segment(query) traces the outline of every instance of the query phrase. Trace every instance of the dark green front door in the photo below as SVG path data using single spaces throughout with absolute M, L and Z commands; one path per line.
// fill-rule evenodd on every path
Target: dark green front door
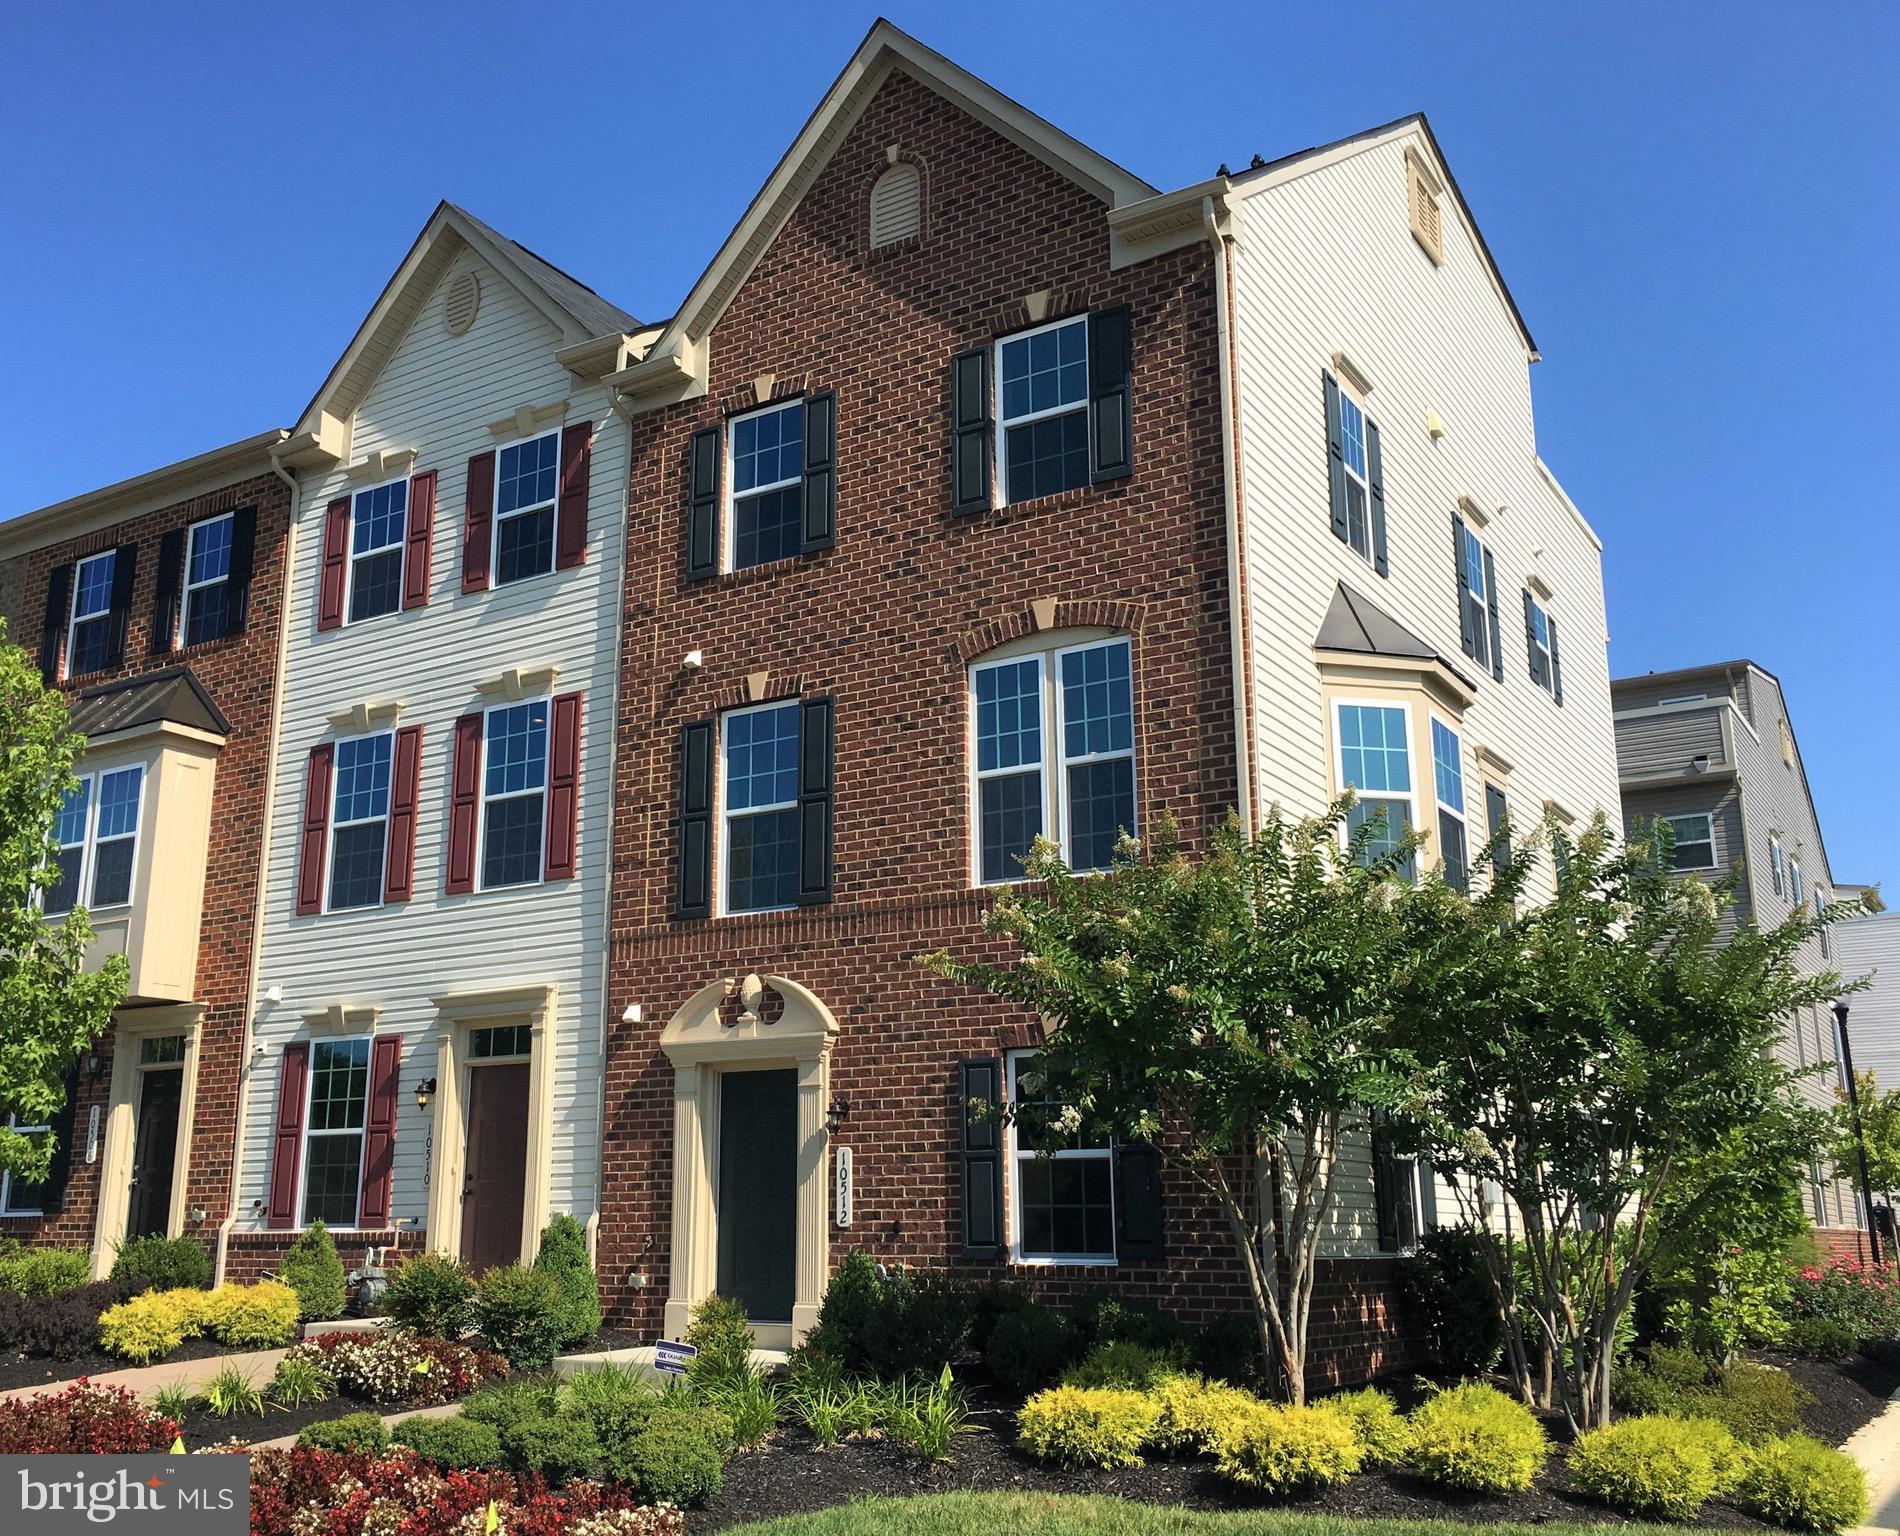
M 744 1303 L 748 1317 L 757 1322 L 790 1323 L 794 1296 L 797 1072 L 790 1069 L 726 1073 L 721 1076 L 718 1201 L 718 1293 Z

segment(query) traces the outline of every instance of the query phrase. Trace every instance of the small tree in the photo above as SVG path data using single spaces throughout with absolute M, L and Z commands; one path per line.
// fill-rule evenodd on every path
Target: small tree
M 46 687 L 28 654 L 6 641 L 4 621 L 0 621 L 0 968 L 0 1110 L 11 1110 L 20 1124 L 50 1124 L 66 1104 L 68 1071 L 79 1054 L 106 1029 L 127 988 L 127 964 L 115 955 L 97 972 L 84 971 L 85 950 L 92 934 L 83 909 L 76 908 L 55 922 L 41 915 L 35 895 L 60 879 L 53 828 L 66 796 L 78 786 L 72 766 L 85 741 L 71 731 L 66 704 L 58 692 Z M 51 1136 L 24 1136 L 9 1127 L 0 1112 L 0 1169 L 27 1183 L 45 1179 L 54 1150 Z
M 301 1316 L 305 1321 L 334 1319 L 341 1315 L 347 1298 L 347 1277 L 332 1237 L 323 1221 L 317 1220 L 298 1235 L 286 1251 L 281 1268 L 281 1278 L 297 1294 Z
M 1001 894 L 985 921 L 989 932 L 1011 936 L 1022 956 L 1007 965 L 962 960 L 941 952 L 924 959 L 934 973 L 1015 1001 L 1046 1022 L 1037 1094 L 1046 1107 L 1017 1116 L 1020 1136 L 1052 1145 L 1080 1130 L 1153 1142 L 1217 1203 L 1248 1279 L 1263 1352 L 1294 1402 L 1302 1401 L 1318 1250 L 1333 1202 L 1340 1142 L 1375 1109 L 1396 1107 L 1409 1091 L 1405 1059 L 1389 1038 L 1393 1001 L 1457 902 L 1437 881 L 1413 891 L 1396 876 L 1410 843 L 1376 856 L 1377 823 L 1341 839 L 1350 801 L 1343 800 L 1317 821 L 1289 822 L 1276 807 L 1251 841 L 1231 823 L 1217 832 L 1204 859 L 1190 859 L 1165 821 L 1145 847 L 1124 838 L 1106 875 L 1077 875 L 1040 839 L 1025 864 L 1032 884 Z
M 570 1213 L 558 1213 L 544 1230 L 533 1266 L 552 1275 L 561 1291 L 562 1345 L 569 1348 L 593 1337 L 600 1329 L 602 1318 L 596 1274 L 588 1258 L 584 1228 Z
M 1874 1071 L 1867 1070 L 1856 1073 L 1862 1137 L 1865 1145 L 1869 1183 L 1876 1192 L 1900 1189 L 1900 1090 L 1880 1091 Z M 1836 1087 L 1836 1102 L 1829 1121 L 1826 1149 L 1836 1178 L 1859 1184 L 1858 1148 L 1850 1103 L 1844 1088 Z

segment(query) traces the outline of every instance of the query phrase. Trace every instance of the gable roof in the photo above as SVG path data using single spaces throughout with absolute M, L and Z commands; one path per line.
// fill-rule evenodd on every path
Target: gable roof
M 75 697 L 70 712 L 72 729 L 89 737 L 96 737 L 154 724 L 171 723 L 221 736 L 230 734 L 230 723 L 188 666 L 181 665 L 139 678 L 105 684 L 83 691 Z

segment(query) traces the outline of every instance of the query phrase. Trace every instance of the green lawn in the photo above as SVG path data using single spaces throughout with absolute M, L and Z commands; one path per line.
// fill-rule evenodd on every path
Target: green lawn
M 815 1513 L 731 1528 L 725 1536 L 884 1536 L 901 1531 L 906 1536 L 1454 1536 L 1472 1531 L 1472 1525 L 1453 1521 L 1354 1520 L 1336 1516 L 1291 1514 L 1270 1511 L 1208 1513 L 1130 1503 L 1107 1497 L 1038 1494 L 958 1493 L 899 1500 L 869 1499 Z M 1547 1536 L 1568 1532 L 1604 1532 L 1605 1526 L 1483 1524 L 1484 1536 Z M 1680 1529 L 1632 1524 L 1618 1525 L 1619 1534 Z

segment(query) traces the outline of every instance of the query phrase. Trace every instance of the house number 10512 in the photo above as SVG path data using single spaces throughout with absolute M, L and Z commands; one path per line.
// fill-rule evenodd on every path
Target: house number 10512
M 852 1147 L 845 1145 L 834 1147 L 835 1182 L 834 1201 L 835 1220 L 838 1227 L 847 1228 L 852 1225 L 854 1183 Z

